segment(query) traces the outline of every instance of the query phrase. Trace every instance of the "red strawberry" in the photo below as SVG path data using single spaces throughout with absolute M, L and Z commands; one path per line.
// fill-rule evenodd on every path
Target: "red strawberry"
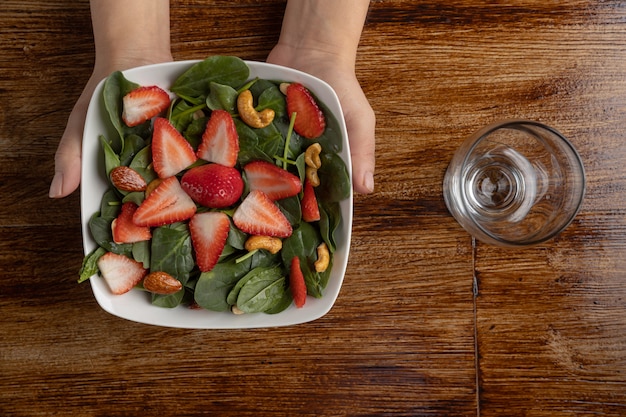
M 169 177 L 161 182 L 140 205 L 133 216 L 133 222 L 139 226 L 159 226 L 189 219 L 195 214 L 197 208 L 194 202 L 182 188 L 179 183 L 177 177 Z
M 291 261 L 289 277 L 290 289 L 295 304 L 297 308 L 303 307 L 306 301 L 307 290 L 303 274 L 300 265 L 300 260 L 298 256 L 294 256 Z
M 143 268 L 143 264 L 127 257 L 123 255 L 116 254 L 112 252 L 107 252 L 97 260 L 97 264 L 101 274 L 113 294 L 119 295 L 128 292 L 142 280 L 148 271 Z
M 196 262 L 202 272 L 210 271 L 218 261 L 221 254 L 226 243 L 230 227 L 230 221 L 227 215 L 221 212 L 205 212 L 195 214 L 191 219 L 189 223 L 189 227 L 193 246 L 196 257 Z
M 289 116 L 296 112 L 296 117 L 294 125 L 294 129 L 297 133 L 306 138 L 313 139 L 321 136 L 325 129 L 326 125 L 325 117 L 312 95 L 301 83 L 292 83 L 287 87 L 286 94 L 287 109 Z
M 320 213 L 318 204 L 314 189 L 311 183 L 307 180 L 305 180 L 303 196 L 301 203 L 302 211 L 302 217 L 305 222 L 311 222 L 320 220 Z
M 142 86 L 132 91 L 123 97 L 123 107 L 122 118 L 128 127 L 132 127 L 140 124 L 150 119 L 165 110 L 170 105 L 170 98 L 168 93 L 157 86 Z
M 279 167 L 274 164 L 263 161 L 254 161 L 246 165 L 244 169 L 250 190 L 258 190 L 263 191 L 271 200 L 278 200 L 297 195 L 302 189 L 302 183 L 298 177 Z
M 236 163 L 239 150 L 239 141 L 237 131 L 232 117 L 229 112 L 222 110 L 214 110 L 211 115 L 202 137 L 202 141 L 198 148 L 197 153 L 198 158 L 230 167 L 234 167 Z
M 242 194 L 244 187 L 244 183 L 238 170 L 234 168 L 218 164 L 206 164 L 189 169 L 181 178 L 181 186 L 190 197 L 199 204 L 207 207 L 216 208 L 224 208 L 232 205 L 238 201 Z
M 233 214 L 233 221 L 240 230 L 248 234 L 281 237 L 289 237 L 292 233 L 292 227 L 288 220 L 275 203 L 261 191 L 257 190 L 252 190 L 239 206 Z
M 121 210 L 117 218 L 113 220 L 111 227 L 114 243 L 132 243 L 151 239 L 151 232 L 149 227 L 145 226 L 136 226 L 133 221 L 133 216 L 138 207 L 134 202 L 127 202 L 122 205 Z
M 160 178 L 166 178 L 175 175 L 195 162 L 197 158 L 191 145 L 176 129 L 167 119 L 161 118 L 156 118 L 154 122 L 154 128 L 152 142 L 152 156 L 154 169 Z

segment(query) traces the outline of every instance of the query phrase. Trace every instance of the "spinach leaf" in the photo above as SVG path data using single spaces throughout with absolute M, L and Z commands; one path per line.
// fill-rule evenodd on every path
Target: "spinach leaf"
M 129 166 L 131 168 L 138 172 L 144 179 L 148 183 L 157 178 L 157 174 L 152 167 L 152 161 L 151 146 L 147 146 L 142 149 L 136 153 Z
M 136 134 L 130 134 L 125 138 L 124 145 L 122 152 L 119 157 L 121 166 L 122 165 L 128 166 L 132 161 L 137 154 L 139 152 L 146 147 L 146 141 L 140 136 Z
M 235 285 L 228 294 L 226 301 L 230 305 L 236 305 L 239 294 L 244 285 L 251 279 L 257 276 L 264 275 L 275 275 L 280 276 L 282 270 L 277 265 L 272 267 L 258 267 L 253 269 L 237 281 Z
M 243 232 L 236 227 L 232 222 L 231 223 L 227 240 L 227 244 L 233 247 L 233 248 L 241 250 L 244 249 L 245 243 L 247 239 L 248 235 Z
M 202 136 L 205 130 L 208 121 L 208 117 L 204 116 L 193 120 L 187 127 L 184 131 L 184 136 L 194 149 L 197 149 L 202 140 Z
M 147 241 L 142 241 L 134 243 L 132 247 L 132 255 L 135 260 L 142 263 L 145 269 L 149 269 L 150 265 L 150 240 L 145 240 Z
M 271 307 L 282 297 L 281 287 L 285 287 L 285 279 L 280 268 L 270 268 L 268 269 L 255 269 L 251 272 L 252 276 L 248 279 L 241 288 L 238 294 L 236 304 L 239 309 L 246 313 L 262 312 Z
M 231 308 L 227 301 L 227 295 L 239 279 L 243 277 L 250 269 L 250 259 L 237 263 L 234 258 L 229 261 L 222 263 L 218 263 L 212 270 L 201 274 L 196 285 L 194 299 L 198 305 L 208 310 L 217 311 L 227 311 Z
M 227 111 L 230 113 L 235 113 L 236 105 L 238 94 L 234 88 L 228 85 L 219 84 L 215 82 L 210 82 L 210 92 L 206 100 L 207 107 L 211 110 L 217 110 L 219 109 Z
M 169 119 L 172 124 L 177 130 L 182 132 L 186 130 L 188 127 L 194 120 L 196 112 L 205 108 L 206 106 L 203 104 L 199 105 L 195 105 L 191 104 L 184 100 L 178 100 L 171 110 Z
M 274 163 L 273 155 L 269 155 L 262 150 L 259 145 L 259 137 L 255 131 L 239 119 L 234 119 L 236 129 L 238 133 L 240 150 L 238 156 L 238 163 L 242 166 L 255 160 L 262 160 L 268 162 Z
M 184 288 L 179 291 L 173 294 L 164 295 L 156 294 L 152 294 L 152 304 L 159 307 L 166 308 L 172 308 L 176 307 L 181 304 L 182 301 L 185 294 L 185 290 Z
M 322 242 L 316 229 L 310 224 L 303 221 L 295 230 L 294 228 L 292 235 L 283 241 L 283 247 L 281 251 L 281 255 L 284 265 L 290 265 L 294 256 L 299 256 L 302 262 L 307 258 L 312 259 L 316 254 L 317 246 Z
M 321 298 L 323 289 L 321 285 L 320 274 L 312 268 L 309 262 L 301 262 L 301 268 L 304 278 L 307 290 L 307 294 L 316 298 Z
M 110 144 L 103 135 L 100 135 L 99 138 L 104 154 L 105 172 L 108 178 L 113 169 L 120 166 L 120 159 L 118 155 L 112 148 Z
M 289 221 L 292 226 L 300 224 L 302 217 L 301 205 L 300 200 L 297 196 L 293 196 L 277 201 L 277 205 Z
M 97 263 L 100 257 L 106 253 L 105 249 L 101 247 L 97 247 L 97 248 L 90 252 L 83 260 L 81 268 L 79 272 L 79 277 L 78 282 L 80 283 L 85 281 L 98 272 L 98 268 Z
M 187 282 L 190 273 L 195 265 L 190 235 L 186 228 L 182 230 L 171 227 L 159 227 L 154 229 L 152 237 L 150 267 L 151 271 L 160 271 L 168 273 L 179 280 L 183 285 Z
M 111 188 L 105 192 L 102 198 L 100 211 L 92 215 L 88 223 L 91 235 L 99 246 L 111 252 L 130 256 L 132 249 L 132 244 L 119 244 L 114 242 L 112 236 L 111 225 L 112 221 L 116 218 L 119 212 L 121 205 L 119 198 L 114 189 Z
M 191 270 L 194 268 L 195 264 L 192 253 L 191 239 L 188 230 L 177 224 L 174 224 L 169 226 L 154 228 L 152 239 L 150 261 L 150 270 L 166 272 L 180 281 L 184 285 L 188 281 Z M 168 308 L 173 308 L 180 304 L 183 298 L 185 289 L 184 288 L 173 294 L 166 295 L 152 294 L 152 303 L 158 306 Z
M 315 189 L 319 199 L 332 202 L 338 202 L 349 197 L 351 189 L 351 184 L 346 165 L 339 155 L 331 153 L 322 153 L 320 156 L 322 162 L 321 166 L 318 170 L 318 175 L 320 179 L 320 185 Z
M 286 114 L 286 100 L 284 95 L 280 91 L 278 87 L 274 83 L 270 83 L 260 94 L 255 94 L 258 98 L 258 103 L 256 108 L 257 112 L 267 108 L 274 110 L 276 118 L 283 118 Z M 254 85 L 261 85 L 260 81 Z
M 249 69 L 245 62 L 239 58 L 231 56 L 212 56 L 195 64 L 176 79 L 170 89 L 173 92 L 182 96 L 197 97 L 207 97 L 210 93 L 210 83 L 213 82 L 230 86 L 236 88 L 245 83 L 249 77 Z
M 283 286 L 282 291 L 282 295 L 278 296 L 277 294 L 274 304 L 264 311 L 267 314 L 277 314 L 285 310 L 290 306 L 293 301 L 293 298 L 290 291 L 287 287 Z
M 330 253 L 333 253 L 336 249 L 335 232 L 341 221 L 340 205 L 336 202 L 327 202 L 323 201 L 319 203 L 320 211 L 320 218 L 319 225 L 322 238 L 329 248 Z

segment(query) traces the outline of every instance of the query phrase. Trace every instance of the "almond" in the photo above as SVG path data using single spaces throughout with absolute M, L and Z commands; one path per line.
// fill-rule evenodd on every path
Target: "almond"
M 156 271 L 148 274 L 145 278 L 143 283 L 144 289 L 152 293 L 166 295 L 176 293 L 182 289 L 182 283 L 171 275 L 161 271 Z
M 112 169 L 110 175 L 111 182 L 118 190 L 130 192 L 139 191 L 144 191 L 147 185 L 145 180 L 138 172 L 131 168 L 126 166 L 119 166 Z

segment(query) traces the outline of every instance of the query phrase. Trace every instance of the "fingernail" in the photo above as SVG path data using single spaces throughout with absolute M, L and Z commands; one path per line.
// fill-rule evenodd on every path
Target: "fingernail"
M 61 196 L 62 194 L 63 179 L 63 175 L 60 173 L 56 173 L 54 176 L 50 186 L 49 193 L 49 197 L 52 198 L 57 198 Z
M 374 188 L 374 177 L 372 172 L 367 172 L 365 176 L 364 183 L 365 188 L 370 192 L 373 192 Z

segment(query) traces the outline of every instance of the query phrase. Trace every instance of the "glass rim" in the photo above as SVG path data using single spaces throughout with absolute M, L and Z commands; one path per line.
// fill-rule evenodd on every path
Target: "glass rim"
M 523 119 L 506 119 L 488 125 L 478 130 L 469 136 L 456 151 L 450 163 L 452 165 L 461 153 L 465 156 L 456 163 L 457 168 L 452 172 L 447 168 L 444 180 L 444 199 L 447 203 L 447 189 L 455 188 L 453 192 L 459 192 L 463 201 L 467 201 L 467 194 L 465 188 L 459 185 L 458 190 L 450 184 L 446 187 L 448 176 L 453 176 L 463 171 L 472 152 L 482 140 L 497 130 L 509 128 L 519 130 L 514 126 L 527 125 L 548 131 L 560 140 L 571 154 L 580 173 L 582 185 L 580 193 L 576 198 L 575 208 L 569 216 L 554 230 L 544 236 L 537 238 L 530 237 L 523 240 L 510 240 L 491 232 L 479 224 L 469 210 L 465 209 L 461 210 L 457 208 L 452 209 L 448 208 L 453 216 L 459 215 L 466 222 L 471 223 L 469 231 L 463 223 L 459 222 L 464 229 L 477 239 L 500 247 L 527 247 L 539 244 L 552 239 L 569 226 L 581 210 L 586 192 L 587 178 L 582 158 L 570 140 L 556 129 L 541 122 Z

